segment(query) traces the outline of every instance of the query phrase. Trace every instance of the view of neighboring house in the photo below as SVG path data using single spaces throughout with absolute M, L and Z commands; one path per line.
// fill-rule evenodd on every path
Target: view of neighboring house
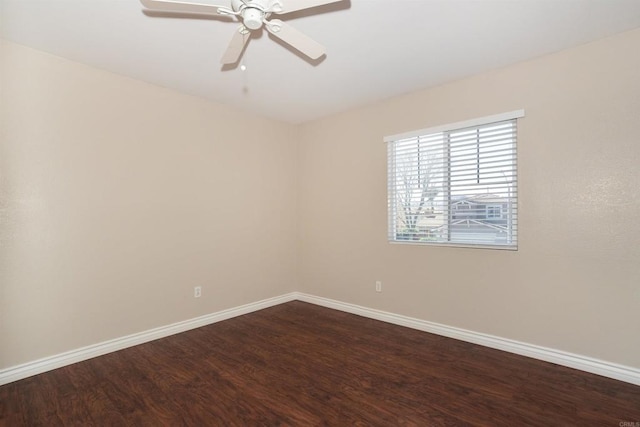
M 455 197 L 451 204 L 450 220 L 449 215 L 445 210 L 435 208 L 430 215 L 424 215 L 417 223 L 418 234 L 420 241 L 426 241 L 445 238 L 452 243 L 472 240 L 478 243 L 507 244 L 510 240 L 513 231 L 511 227 L 510 214 L 516 208 L 511 205 L 508 197 L 492 194 L 479 194 L 481 195 L 459 196 Z
M 512 208 L 508 198 L 490 194 L 486 194 L 460 198 L 452 204 L 452 219 L 450 228 L 451 240 L 474 238 L 474 240 L 480 240 L 495 243 L 507 243 L 511 234 L 509 227 L 510 222 L 509 218 Z

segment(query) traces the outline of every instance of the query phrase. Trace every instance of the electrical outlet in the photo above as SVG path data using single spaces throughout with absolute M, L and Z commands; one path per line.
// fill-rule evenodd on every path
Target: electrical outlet
M 376 292 L 382 292 L 382 282 L 380 281 L 376 281 L 375 284 L 375 288 Z
M 201 296 L 202 291 L 201 286 L 197 286 L 195 287 L 194 288 L 194 298 L 200 298 Z

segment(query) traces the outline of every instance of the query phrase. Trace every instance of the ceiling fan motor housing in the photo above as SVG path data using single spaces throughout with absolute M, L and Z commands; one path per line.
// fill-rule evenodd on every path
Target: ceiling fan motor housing
M 264 12 L 256 8 L 248 7 L 243 10 L 242 14 L 243 18 L 243 22 L 246 27 L 251 30 L 256 30 L 262 27 L 264 18 Z

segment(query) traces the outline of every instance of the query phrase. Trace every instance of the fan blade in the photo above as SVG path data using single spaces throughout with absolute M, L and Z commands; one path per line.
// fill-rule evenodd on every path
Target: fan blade
M 321 45 L 306 35 L 300 32 L 288 24 L 278 19 L 274 19 L 265 23 L 266 29 L 272 34 L 287 44 L 293 47 L 305 55 L 312 59 L 316 59 L 322 56 L 325 52 L 325 48 Z
M 282 11 L 276 13 L 282 14 L 296 11 L 315 7 L 333 3 L 343 0 L 281 0 L 283 5 Z
M 238 62 L 250 38 L 250 33 L 244 26 L 240 26 L 235 32 L 227 49 L 221 59 L 221 64 L 234 64 Z
M 213 15 L 227 15 L 224 13 L 220 13 L 218 9 L 229 9 L 226 7 L 207 4 L 193 3 L 173 1 L 155 0 L 140 0 L 144 7 L 150 10 L 159 11 L 189 13 Z

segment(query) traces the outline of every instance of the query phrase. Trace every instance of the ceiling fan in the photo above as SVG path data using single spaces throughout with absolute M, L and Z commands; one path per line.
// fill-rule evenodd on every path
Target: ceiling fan
M 278 15 L 298 11 L 344 0 L 231 0 L 231 7 L 200 3 L 196 3 L 168 0 L 140 0 L 144 7 L 150 11 L 196 14 L 203 15 L 236 17 L 241 23 L 233 36 L 229 45 L 221 59 L 221 64 L 234 64 L 238 62 L 248 42 L 252 31 L 259 31 L 263 26 L 270 33 L 308 57 L 315 60 L 325 54 L 325 47 L 280 19 L 269 19 L 272 14 Z

